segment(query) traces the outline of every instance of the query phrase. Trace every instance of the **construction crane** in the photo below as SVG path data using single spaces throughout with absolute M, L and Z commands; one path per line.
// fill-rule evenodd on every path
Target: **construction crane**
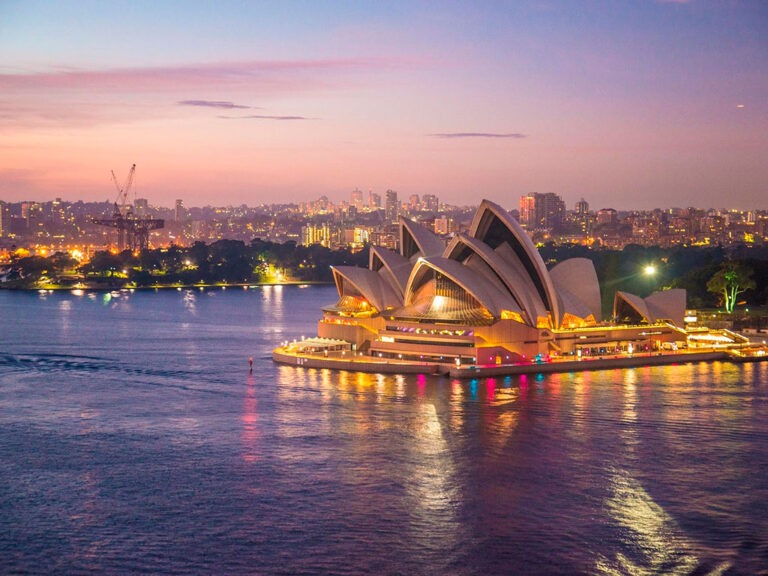
M 147 249 L 149 245 L 149 231 L 164 228 L 164 220 L 151 218 L 141 218 L 134 215 L 128 202 L 128 194 L 132 185 L 136 167 L 134 163 L 130 169 L 124 185 L 121 187 L 113 170 L 111 171 L 112 179 L 118 191 L 117 197 L 114 203 L 114 212 L 111 218 L 92 220 L 97 224 L 116 228 L 118 232 L 117 245 L 118 250 L 122 251 L 128 248 L 133 251 Z
M 132 185 L 136 166 L 136 164 L 133 164 L 130 169 L 125 183 L 121 188 L 113 169 L 111 172 L 112 178 L 118 192 L 117 198 L 115 202 L 115 212 L 119 214 L 119 207 L 123 207 L 127 205 L 127 201 L 128 193 Z

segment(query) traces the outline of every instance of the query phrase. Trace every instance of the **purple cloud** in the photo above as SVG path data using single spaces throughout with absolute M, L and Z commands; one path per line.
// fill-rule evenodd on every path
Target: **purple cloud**
M 301 116 L 290 116 L 268 115 L 247 115 L 245 116 L 219 116 L 219 118 L 226 119 L 254 119 L 275 120 L 279 120 L 283 121 L 288 120 L 310 120 L 312 119 L 307 117 Z
M 431 137 L 446 139 L 473 138 L 489 138 L 496 139 L 503 138 L 520 139 L 527 138 L 527 135 L 519 133 L 497 133 L 475 132 L 458 132 L 456 133 L 438 133 L 430 134 Z
M 211 108 L 230 109 L 247 109 L 251 108 L 250 106 L 234 104 L 233 102 L 227 101 L 192 100 L 183 100 L 177 102 L 178 105 L 185 106 L 207 107 Z
M 105 90 L 119 93 L 200 88 L 207 86 L 246 87 L 265 93 L 271 93 L 302 90 L 306 91 L 338 84 L 338 80 L 331 80 L 329 73 L 345 73 L 392 67 L 392 62 L 375 59 L 331 59 L 323 60 L 267 61 L 250 61 L 139 68 L 120 68 L 96 70 L 63 69 L 26 73 L 0 73 L 0 86 L 5 90 Z
M 369 82 L 368 72 L 389 69 L 397 65 L 407 65 L 394 60 L 369 58 L 350 59 L 272 61 L 250 61 L 203 63 L 173 66 L 94 69 L 52 68 L 36 71 L 8 72 L 0 68 L 0 92 L 4 100 L 0 107 L 0 126 L 63 125 L 95 125 L 105 123 L 128 122 L 138 118 L 155 117 L 168 114 L 167 101 L 174 101 L 176 107 L 197 106 L 215 110 L 260 110 L 236 102 L 196 99 L 182 100 L 175 96 L 193 93 L 208 93 L 247 94 L 248 99 L 340 90 Z M 263 119 L 300 120 L 304 117 L 275 117 Z

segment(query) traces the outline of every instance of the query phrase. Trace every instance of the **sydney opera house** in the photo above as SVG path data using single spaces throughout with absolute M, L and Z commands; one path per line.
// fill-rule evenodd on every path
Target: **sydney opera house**
M 302 349 L 308 352 L 329 351 L 358 358 L 383 359 L 404 362 L 488 366 L 612 354 L 630 354 L 676 346 L 687 341 L 684 320 L 686 299 L 685 290 L 665 290 L 644 298 L 619 291 L 614 296 L 612 318 L 604 318 L 600 286 L 592 261 L 584 258 L 567 259 L 548 269 L 528 235 L 505 209 L 485 199 L 477 210 L 468 232 L 455 235 L 448 243 L 412 221 L 401 218 L 399 252 L 372 246 L 368 268 L 340 266 L 332 268 L 339 300 L 324 308 L 318 327 L 318 337 L 305 342 Z
M 548 270 L 530 238 L 511 215 L 495 203 L 483 200 L 467 233 L 458 234 L 447 243 L 412 221 L 400 218 L 400 252 L 371 247 L 369 268 L 342 266 L 332 268 L 339 300 L 323 309 L 316 338 L 283 344 L 273 352 L 274 361 L 302 366 L 378 371 L 387 363 L 389 371 L 407 371 L 430 365 L 438 372 L 461 372 L 467 368 L 498 374 L 510 367 L 509 374 L 523 366 L 550 362 L 553 369 L 586 359 L 601 359 L 592 366 L 628 361 L 623 365 L 690 360 L 723 359 L 726 349 L 746 345 L 747 339 L 724 329 L 718 333 L 702 327 L 697 335 L 685 327 L 685 290 L 658 291 L 645 298 L 619 291 L 614 294 L 611 318 L 604 318 L 600 287 L 592 260 L 581 258 L 566 259 Z M 682 354 L 682 347 L 708 348 L 710 352 L 689 350 Z

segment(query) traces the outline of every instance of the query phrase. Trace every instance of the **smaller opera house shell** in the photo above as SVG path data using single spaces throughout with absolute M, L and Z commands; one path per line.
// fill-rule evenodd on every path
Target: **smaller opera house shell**
M 654 349 L 662 342 L 686 341 L 683 319 L 685 308 L 684 290 L 659 291 L 646 299 L 622 292 L 615 294 L 613 321 L 603 321 L 600 287 L 592 260 L 581 258 L 568 259 L 548 270 L 528 235 L 505 209 L 484 199 L 475 215 L 468 232 L 456 235 L 446 244 L 437 236 L 412 221 L 401 218 L 399 252 L 372 246 L 368 268 L 341 266 L 332 268 L 339 297 L 335 304 L 325 307 L 318 328 L 318 337 L 347 342 L 356 354 L 423 362 L 451 362 L 482 365 L 515 363 L 550 356 L 610 354 Z

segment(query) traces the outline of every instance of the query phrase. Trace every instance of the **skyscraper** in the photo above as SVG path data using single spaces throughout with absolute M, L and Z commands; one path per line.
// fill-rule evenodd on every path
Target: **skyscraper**
M 520 224 L 525 228 L 530 229 L 534 229 L 537 223 L 536 208 L 536 199 L 534 194 L 529 194 L 521 197 L 519 202 Z
M 526 228 L 530 230 L 537 229 L 551 229 L 560 227 L 562 225 L 565 213 L 565 204 L 561 197 L 554 193 L 531 193 L 520 198 L 520 223 Z
M 356 189 L 351 192 L 351 199 L 350 204 L 358 209 L 362 208 L 363 202 L 363 194 L 361 190 Z
M 439 202 L 438 197 L 432 194 L 425 194 L 422 198 L 422 206 L 424 210 L 436 213 L 439 211 Z
M 399 215 L 399 204 L 397 191 L 387 190 L 385 200 L 385 218 L 388 223 L 396 223 Z
M 183 200 L 177 199 L 175 203 L 175 207 L 174 220 L 178 222 L 184 220 L 186 217 L 186 211 L 183 204 Z

